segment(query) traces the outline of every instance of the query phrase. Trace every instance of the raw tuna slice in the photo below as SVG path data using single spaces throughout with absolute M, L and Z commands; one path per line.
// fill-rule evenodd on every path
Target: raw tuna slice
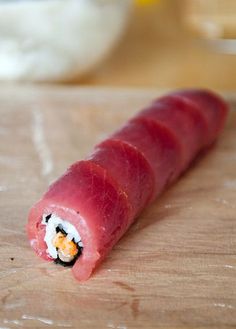
M 222 131 L 228 111 L 227 110 L 227 105 L 225 101 L 218 95 L 208 90 L 188 89 L 190 90 L 184 90 L 173 93 L 172 96 L 176 98 L 181 99 L 185 102 L 187 106 L 191 107 L 194 106 L 199 111 L 206 121 L 208 125 L 208 133 L 206 136 L 206 144 L 208 145 L 214 142 L 218 134 Z
M 149 163 L 154 173 L 154 182 L 153 180 L 154 188 L 151 201 L 159 194 L 166 185 L 173 181 L 180 172 L 180 168 L 182 168 L 183 152 L 181 145 L 172 132 L 160 123 L 158 123 L 149 118 L 141 118 L 137 117 L 128 123 L 118 131 L 111 136 L 110 139 L 117 139 L 125 141 L 136 148 L 142 153 Z
M 218 96 L 210 92 L 202 90 L 187 90 L 173 93 L 153 102 L 149 107 L 142 111 L 106 140 L 96 146 L 92 154 L 85 160 L 77 162 L 70 167 L 56 182 L 51 185 L 40 201 L 33 206 L 30 212 L 27 228 L 28 236 L 32 247 L 38 255 L 47 260 L 56 262 L 66 266 L 71 265 L 74 276 L 80 281 L 86 280 L 115 244 L 124 234 L 140 212 L 167 186 L 177 178 L 190 163 L 198 153 L 212 143 L 217 137 L 224 125 L 228 110 L 226 103 Z
M 182 146 L 183 150 L 183 167 L 181 170 L 185 169 L 189 164 L 193 158 L 206 142 L 206 137 L 208 130 L 207 121 L 195 106 L 190 104 L 186 104 L 181 98 L 175 98 L 170 96 L 160 100 L 153 104 L 149 107 L 141 112 L 137 117 L 151 118 L 157 122 L 161 123 L 173 133 L 176 137 Z
M 78 259 L 73 268 L 74 275 L 80 280 L 87 279 L 98 262 L 101 261 L 107 252 L 126 230 L 128 225 L 128 221 L 131 214 L 131 210 L 127 202 L 127 198 L 124 192 L 119 189 L 116 183 L 112 180 L 107 171 L 90 161 L 81 161 L 72 165 L 62 177 L 53 184 L 43 198 L 31 209 L 28 226 L 28 234 L 32 246 L 39 255 L 46 259 L 53 260 L 47 253 L 47 246 L 43 239 L 45 235 L 46 225 L 42 225 L 42 215 L 56 214 L 59 218 L 71 222 L 79 233 L 82 239 L 84 251 Z
M 124 191 L 132 207 L 132 214 L 131 219 L 137 215 L 147 204 L 153 194 L 153 185 L 154 175 L 152 169 L 144 156 L 134 147 L 124 141 L 108 139 L 97 146 L 94 153 L 88 158 L 92 161 L 105 168 L 109 168 L 109 172 L 112 176 L 119 184 L 120 188 Z

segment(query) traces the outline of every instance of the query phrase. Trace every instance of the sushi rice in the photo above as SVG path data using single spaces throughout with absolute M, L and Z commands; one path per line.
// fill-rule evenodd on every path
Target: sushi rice
M 83 244 L 80 236 L 74 225 L 63 219 L 62 219 L 55 214 L 43 214 L 42 224 L 46 226 L 46 231 L 44 239 L 47 245 L 47 252 L 50 256 L 52 258 L 55 260 L 59 258 L 60 258 L 62 262 L 68 262 L 68 263 L 77 256 L 78 252 L 83 248 Z M 75 246 L 78 246 L 78 250 L 77 254 L 72 257 L 69 257 L 68 260 L 65 258 L 69 256 L 63 257 L 61 257 L 61 253 L 55 245 L 54 240 L 58 234 L 58 230 L 64 232 L 63 234 L 66 239 L 68 244 L 71 241 L 73 241 Z

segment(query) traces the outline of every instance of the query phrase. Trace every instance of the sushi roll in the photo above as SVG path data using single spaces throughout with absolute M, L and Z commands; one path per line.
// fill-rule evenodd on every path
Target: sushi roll
M 85 159 L 72 164 L 62 176 L 51 185 L 40 201 L 35 204 L 30 211 L 27 227 L 28 236 L 32 247 L 38 255 L 46 260 L 55 262 L 65 266 L 71 266 L 74 277 L 80 281 L 87 280 L 116 243 L 121 238 L 143 209 L 149 205 L 162 191 L 172 183 L 186 170 L 197 154 L 211 145 L 216 139 L 223 128 L 228 110 L 228 106 L 221 97 L 207 90 L 182 90 L 162 97 L 154 101 L 105 140 L 96 145 L 92 153 Z

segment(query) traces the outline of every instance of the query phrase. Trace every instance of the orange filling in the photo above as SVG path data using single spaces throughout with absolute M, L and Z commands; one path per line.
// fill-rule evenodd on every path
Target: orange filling
M 54 238 L 52 242 L 54 246 L 55 247 L 59 249 L 65 256 L 74 256 L 78 253 L 78 249 L 76 243 L 67 239 L 67 238 L 62 232 L 58 232 Z

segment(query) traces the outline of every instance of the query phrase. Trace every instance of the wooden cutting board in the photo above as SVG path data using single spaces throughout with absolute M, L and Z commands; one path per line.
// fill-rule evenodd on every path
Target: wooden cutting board
M 197 161 L 187 173 L 157 201 L 145 211 L 113 250 L 91 279 L 82 285 L 76 282 L 70 270 L 41 260 L 31 251 L 25 233 L 25 226 L 29 207 L 39 198 L 50 182 L 61 174 L 73 161 L 83 158 L 91 150 L 93 145 L 160 93 L 155 91 L 76 88 L 40 86 L 27 86 L 1 85 L 0 97 L 0 195 L 1 217 L 0 242 L 0 328 L 115 328 L 119 329 L 140 328 L 173 328 L 236 327 L 236 110 L 234 95 L 228 96 L 232 109 L 226 128 L 217 145 L 205 156 Z

